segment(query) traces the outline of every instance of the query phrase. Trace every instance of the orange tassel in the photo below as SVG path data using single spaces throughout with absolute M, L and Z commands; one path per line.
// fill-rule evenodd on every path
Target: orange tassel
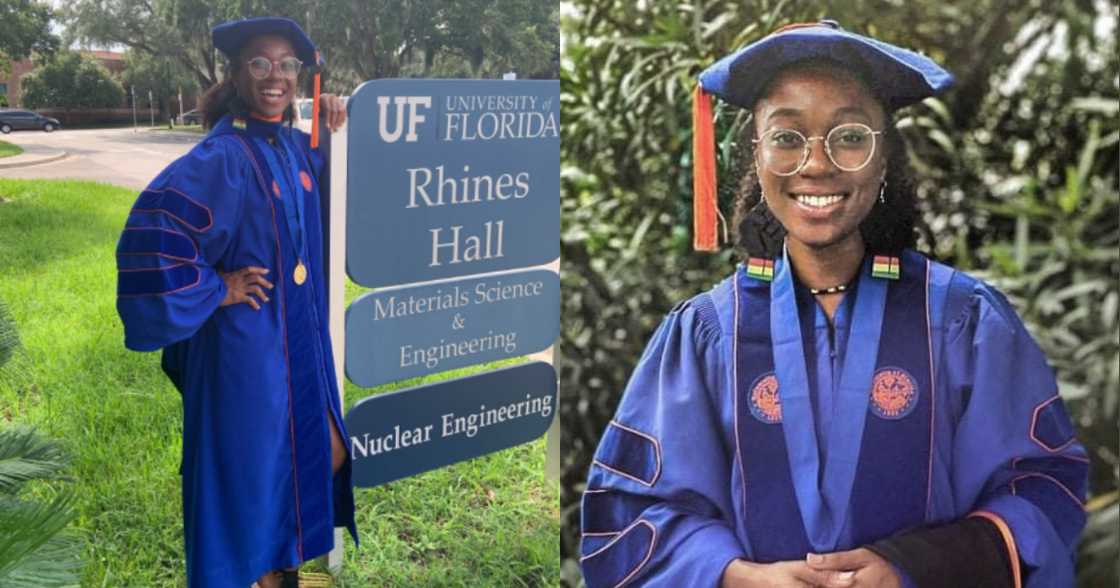
M 711 98 L 698 84 L 693 95 L 693 150 L 694 170 L 693 181 L 694 249 L 698 251 L 718 251 L 718 215 L 716 167 L 714 148 L 714 125 Z
M 316 71 L 313 77 L 313 108 L 312 115 L 313 119 L 310 143 L 311 148 L 318 148 L 319 144 L 320 104 L 320 75 L 319 66 L 320 56 L 318 51 L 315 55 L 316 65 Z

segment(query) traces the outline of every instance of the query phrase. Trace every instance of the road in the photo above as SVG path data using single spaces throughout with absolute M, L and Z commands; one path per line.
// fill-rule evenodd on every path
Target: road
M 68 151 L 69 156 L 58 161 L 25 167 L 0 170 L 0 177 L 7 178 L 81 179 L 98 181 L 141 190 L 167 165 L 186 152 L 204 136 L 196 133 L 142 130 L 136 131 L 130 128 L 117 129 L 71 130 L 65 129 L 49 133 L 38 131 L 19 131 L 1 136 L 4 141 L 26 148 L 30 145 Z

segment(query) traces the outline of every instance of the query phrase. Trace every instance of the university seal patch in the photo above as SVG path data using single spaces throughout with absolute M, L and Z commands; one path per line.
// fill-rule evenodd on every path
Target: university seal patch
M 893 420 L 901 419 L 910 414 L 917 405 L 918 395 L 918 389 L 914 378 L 903 369 L 895 367 L 886 367 L 876 371 L 872 383 L 870 407 L 874 414 L 884 419 Z
M 764 423 L 771 424 L 780 423 L 782 418 L 778 381 L 773 372 L 760 376 L 752 385 L 749 398 L 750 411 L 755 418 Z

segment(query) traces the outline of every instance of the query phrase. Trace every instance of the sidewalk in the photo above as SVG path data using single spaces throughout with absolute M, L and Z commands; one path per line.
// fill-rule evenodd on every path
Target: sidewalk
M 0 158 L 0 169 L 25 167 L 59 160 L 68 155 L 66 151 L 46 146 L 34 144 L 19 144 L 17 145 L 25 151 L 22 154 L 10 157 Z

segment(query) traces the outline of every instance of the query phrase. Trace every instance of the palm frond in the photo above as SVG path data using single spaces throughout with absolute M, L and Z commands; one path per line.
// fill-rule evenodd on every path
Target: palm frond
M 67 464 L 67 458 L 60 443 L 37 434 L 34 429 L 26 427 L 11 427 L 0 431 L 0 493 L 12 494 L 25 482 L 35 480 L 56 479 Z
M 70 588 L 79 586 L 81 563 L 80 557 L 83 545 L 80 537 L 64 533 L 50 538 L 36 550 L 29 553 L 4 575 L 0 577 L 4 586 L 8 588 Z
M 0 497 L 0 585 L 7 586 L 12 585 L 12 578 L 23 575 L 34 578 L 39 586 L 47 586 L 45 577 L 35 575 L 32 570 L 41 568 L 51 560 L 44 560 L 41 549 L 53 553 L 62 548 L 57 536 L 75 516 L 72 506 L 75 499 L 71 493 L 65 492 L 57 495 L 47 503 L 17 499 L 13 497 Z M 56 560 L 49 570 L 58 570 L 60 574 L 67 569 L 71 560 Z

